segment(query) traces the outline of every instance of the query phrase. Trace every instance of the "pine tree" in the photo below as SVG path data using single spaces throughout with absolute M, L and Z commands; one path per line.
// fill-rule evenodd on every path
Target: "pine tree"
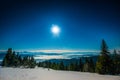
M 18 56 L 19 64 L 17 65 L 21 66 L 22 64 L 22 60 L 21 56 Z
M 57 70 L 59 69 L 59 65 L 57 63 L 53 62 L 51 65 L 51 68 Z
M 85 62 L 83 68 L 84 73 L 85 72 L 89 72 L 89 61 L 87 57 L 85 60 Z
M 92 58 L 90 58 L 89 68 L 89 72 L 95 72 L 95 66 Z
M 62 60 L 59 64 L 59 70 L 64 70 L 64 64 Z
M 12 65 L 12 48 L 9 48 L 6 55 L 5 56 L 2 62 L 2 66 L 11 67 Z
M 36 64 L 35 59 L 34 61 L 33 55 L 30 60 L 30 66 L 28 67 L 33 68 L 35 68 Z
M 83 69 L 83 64 L 81 59 L 80 57 L 79 64 L 79 69 L 82 73 Z
M 8 66 L 8 65 L 7 62 L 8 64 L 7 60 L 6 55 L 2 62 L 2 66 Z
M 101 50 L 100 55 L 97 62 L 96 63 L 96 72 L 102 74 L 110 74 L 111 70 L 111 60 L 109 54 L 108 48 L 106 43 L 103 39 L 102 41 Z
M 74 64 L 71 62 L 68 67 L 68 70 L 73 71 L 74 71 Z
M 120 74 L 120 55 L 116 53 L 118 52 L 115 50 L 114 51 L 113 54 L 114 52 L 113 57 L 113 62 L 112 69 L 113 67 L 112 73 L 115 74 Z
M 16 55 L 14 51 L 11 56 L 11 66 L 16 66 L 17 65 L 16 62 Z
M 77 60 L 74 65 L 74 71 L 78 71 L 79 70 L 79 66 Z
M 38 65 L 38 67 L 42 67 L 42 62 L 39 62 Z
M 23 66 L 24 68 L 28 68 L 29 67 L 28 63 L 29 65 L 28 56 L 24 56 L 26 57 L 23 57 Z

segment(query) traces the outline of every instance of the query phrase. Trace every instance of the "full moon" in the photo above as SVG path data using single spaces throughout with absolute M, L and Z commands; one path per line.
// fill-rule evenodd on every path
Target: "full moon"
M 60 31 L 60 28 L 56 25 L 52 25 L 52 26 L 51 30 L 53 34 L 58 35 Z

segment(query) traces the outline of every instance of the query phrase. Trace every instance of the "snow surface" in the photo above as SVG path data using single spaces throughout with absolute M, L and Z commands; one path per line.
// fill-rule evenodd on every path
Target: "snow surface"
M 94 73 L 81 72 L 67 71 L 62 71 L 54 70 L 50 69 L 50 70 L 43 68 L 28 69 L 14 68 L 0 68 L 0 80 L 120 80 L 120 76 L 105 75 L 101 75 Z

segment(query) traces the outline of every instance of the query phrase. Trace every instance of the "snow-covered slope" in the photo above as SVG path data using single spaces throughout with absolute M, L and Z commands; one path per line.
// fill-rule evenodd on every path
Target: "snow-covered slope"
M 120 80 L 120 76 L 103 75 L 101 75 L 94 73 L 79 72 L 67 71 L 61 71 L 51 70 L 50 68 L 50 70 L 42 68 L 28 69 L 12 68 L 0 68 L 0 80 Z

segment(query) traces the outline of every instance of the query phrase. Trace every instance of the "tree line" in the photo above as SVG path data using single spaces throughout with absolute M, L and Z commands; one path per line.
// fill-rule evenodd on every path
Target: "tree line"
M 34 68 L 36 66 L 36 62 L 33 57 L 34 56 L 28 56 L 22 57 L 18 54 L 15 53 L 15 51 L 12 51 L 12 48 L 9 48 L 2 62 L 2 66 L 7 67 L 17 67 L 30 68 Z
M 79 61 L 71 62 L 69 64 L 65 64 L 63 61 L 57 62 L 59 63 L 47 61 L 43 62 L 40 62 L 37 64 L 39 68 L 40 67 L 49 68 L 57 70 L 65 70 L 69 71 L 67 70 L 71 71 L 75 71 L 88 72 L 96 72 L 94 71 L 95 67 L 94 68 L 95 64 L 92 59 L 93 58 L 88 58 L 86 57 L 85 63 L 83 63 L 81 58 L 80 57 Z
M 38 65 L 39 67 L 43 67 L 50 68 L 57 70 L 67 70 L 74 71 L 89 72 L 95 72 L 101 74 L 106 74 L 115 75 L 120 74 L 120 50 L 118 53 L 115 49 L 112 55 L 111 53 L 110 53 L 108 49 L 108 47 L 105 41 L 106 40 L 102 40 L 101 49 L 100 55 L 98 57 L 97 61 L 94 63 L 93 59 L 90 57 L 87 58 L 87 56 L 84 63 L 82 60 L 83 59 L 78 59 L 80 60 L 73 63 L 71 61 L 71 63 L 67 65 L 66 66 L 62 60 L 60 63 L 56 63 L 54 62 L 52 63 L 48 61 L 43 62 L 39 62 Z
M 110 53 L 108 49 L 108 47 L 105 41 L 103 40 L 102 39 L 101 50 L 100 55 L 99 55 L 97 60 L 95 63 L 91 57 L 86 57 L 85 62 L 81 61 L 83 60 L 81 59 L 78 60 L 80 61 L 72 62 L 66 65 L 63 61 L 57 63 L 55 62 L 47 61 L 36 63 L 33 57 L 34 56 L 28 56 L 22 57 L 18 54 L 14 54 L 16 53 L 11 51 L 13 50 L 10 48 L 8 50 L 6 55 L 3 60 L 2 65 L 2 66 L 13 67 L 22 67 L 20 66 L 27 68 L 34 68 L 35 66 L 47 68 L 49 69 L 49 68 L 57 70 L 65 70 L 74 71 L 89 72 L 95 72 L 101 74 L 108 74 L 115 75 L 120 74 L 120 52 L 116 52 L 118 51 L 114 50 L 113 54 Z

